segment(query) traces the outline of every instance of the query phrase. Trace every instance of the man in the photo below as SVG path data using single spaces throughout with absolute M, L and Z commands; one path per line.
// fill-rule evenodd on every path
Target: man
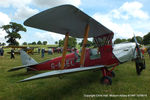
M 50 47 L 48 50 L 48 54 L 51 55 L 52 55 L 52 49 Z
M 46 49 L 42 48 L 41 52 L 41 56 L 43 59 L 45 51 L 45 50 Z
M 0 47 L 0 56 L 2 56 L 2 47 Z
M 5 55 L 4 54 L 4 50 L 2 46 L 1 52 L 1 56 Z
M 77 50 L 78 49 L 74 48 L 74 53 L 77 59 L 80 58 L 79 53 L 78 55 Z
M 147 51 L 149 55 L 149 59 L 150 57 L 150 48 L 148 48 Z
M 38 52 L 40 55 L 40 48 L 38 48 Z
M 14 53 L 14 49 L 11 49 L 11 59 L 15 59 Z

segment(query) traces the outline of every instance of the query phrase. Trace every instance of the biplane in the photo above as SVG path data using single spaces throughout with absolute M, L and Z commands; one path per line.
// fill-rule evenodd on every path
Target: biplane
M 14 71 L 20 69 L 25 68 L 29 71 L 33 71 L 50 70 L 50 72 L 47 72 L 36 75 L 25 79 L 20 81 L 21 82 L 43 78 L 46 78 L 54 76 L 60 76 L 66 74 L 79 72 L 91 70 L 101 70 L 102 74 L 101 82 L 104 84 L 112 84 L 112 79 L 110 78 L 115 76 L 115 73 L 113 71 L 116 66 L 123 63 L 134 59 L 136 63 L 136 69 L 138 74 L 140 74 L 143 69 L 145 69 L 145 61 L 135 38 L 135 43 L 124 43 L 120 44 L 112 45 L 112 40 L 114 33 L 91 17 L 86 14 L 79 9 L 71 5 L 61 5 L 63 6 L 58 6 L 44 11 L 37 14 L 31 17 L 24 22 L 24 25 L 35 28 L 53 32 L 65 35 L 65 39 L 62 56 L 43 62 L 39 63 L 37 62 L 23 51 L 24 50 L 19 51 L 21 52 L 21 57 L 23 65 L 23 66 L 13 68 L 8 71 Z M 78 51 L 76 51 L 72 53 L 66 55 L 68 40 L 69 36 L 70 36 L 78 38 L 83 38 L 83 43 L 81 51 L 81 55 L 79 55 Z M 91 37 L 93 37 L 97 46 L 97 49 L 95 49 L 87 48 L 86 43 L 87 43 L 87 39 Z
M 23 49 L 25 51 L 29 54 L 33 54 L 38 52 L 34 52 L 34 49 L 39 47 L 34 47 L 20 46 L 8 46 L 4 48 L 13 48 L 15 50 L 14 53 L 15 54 L 20 54 L 19 49 Z M 9 54 L 12 52 L 7 52 Z

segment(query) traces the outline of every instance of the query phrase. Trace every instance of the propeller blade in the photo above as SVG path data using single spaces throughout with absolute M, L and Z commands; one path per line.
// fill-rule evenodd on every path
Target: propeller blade
M 134 34 L 134 38 L 136 45 L 138 57 L 142 58 L 142 53 L 139 46 L 136 38 Z
M 145 70 L 145 58 L 144 60 L 143 55 L 141 51 L 136 38 L 134 34 L 134 38 L 136 45 L 135 52 L 137 49 L 137 56 L 135 61 L 136 67 L 136 71 L 139 76 L 141 72 L 144 68 Z

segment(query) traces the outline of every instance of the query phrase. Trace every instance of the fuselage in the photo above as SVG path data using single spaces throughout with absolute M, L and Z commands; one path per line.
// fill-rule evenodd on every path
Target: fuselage
M 130 60 L 134 58 L 135 44 L 136 43 L 122 43 L 120 44 L 116 44 L 112 47 L 111 45 L 106 45 L 97 49 L 91 49 L 87 48 L 86 51 L 84 66 L 84 67 L 100 65 L 105 65 L 106 67 L 108 66 L 115 65 L 119 65 L 117 64 L 122 63 Z M 62 57 L 58 57 L 53 59 L 37 64 L 39 65 L 32 66 L 34 69 L 39 70 L 58 70 L 60 69 L 61 61 Z M 67 55 L 66 56 L 65 64 L 64 69 L 68 69 L 81 67 L 80 66 L 80 58 L 81 57 L 77 56 L 74 52 Z

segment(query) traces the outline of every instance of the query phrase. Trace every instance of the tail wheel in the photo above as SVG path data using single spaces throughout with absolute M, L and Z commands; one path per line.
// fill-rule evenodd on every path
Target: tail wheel
M 101 83 L 107 85 L 111 85 L 112 84 L 112 80 L 111 77 L 107 76 L 104 76 L 103 78 L 102 76 Z

